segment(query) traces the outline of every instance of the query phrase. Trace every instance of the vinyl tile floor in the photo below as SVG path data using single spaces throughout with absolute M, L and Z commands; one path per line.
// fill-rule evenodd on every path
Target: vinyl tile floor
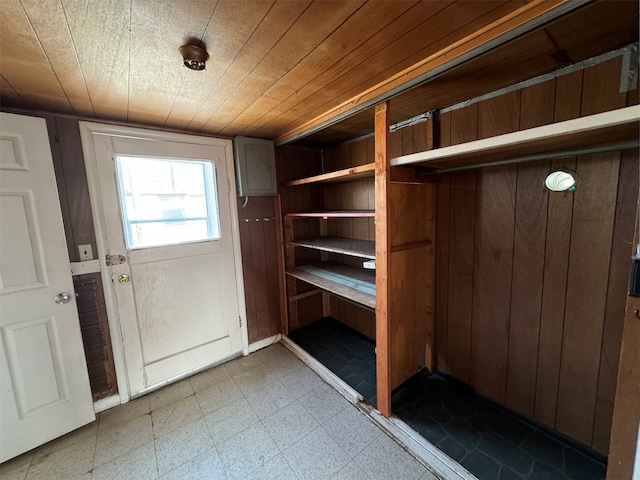
M 283 346 L 276 344 L 263 350 L 221 365 L 99 414 L 95 422 L 0 465 L 0 480 L 23 480 L 190 479 L 265 480 L 322 479 L 351 480 L 382 479 L 430 480 L 437 478 Z

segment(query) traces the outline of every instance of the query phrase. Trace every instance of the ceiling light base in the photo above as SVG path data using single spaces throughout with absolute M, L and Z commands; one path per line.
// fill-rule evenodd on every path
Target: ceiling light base
M 205 69 L 205 63 L 209 56 L 205 49 L 195 45 L 184 45 L 179 48 L 179 51 L 183 58 L 184 66 L 192 70 L 200 71 Z

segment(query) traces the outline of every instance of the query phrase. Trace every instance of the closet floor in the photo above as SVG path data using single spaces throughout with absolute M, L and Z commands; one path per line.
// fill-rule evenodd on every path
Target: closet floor
M 468 386 L 436 374 L 423 374 L 412 379 L 392 395 L 393 413 L 450 457 L 457 461 L 480 480 L 600 480 L 606 477 L 606 465 L 575 447 L 523 421 L 516 415 L 476 393 Z M 291 339 L 362 395 L 369 404 L 376 405 L 375 343 L 334 318 L 327 317 L 290 333 Z
M 519 479 L 578 480 L 604 479 L 606 475 L 606 466 L 592 457 L 584 454 L 573 446 L 533 426 L 502 407 L 476 393 L 468 386 L 435 374 L 425 375 L 413 379 L 392 396 L 393 413 L 480 479 L 515 480 Z
M 367 403 L 376 406 L 376 372 L 375 343 L 366 337 L 340 322 L 330 317 L 327 317 L 292 332 L 288 336 L 297 344 L 364 397 Z

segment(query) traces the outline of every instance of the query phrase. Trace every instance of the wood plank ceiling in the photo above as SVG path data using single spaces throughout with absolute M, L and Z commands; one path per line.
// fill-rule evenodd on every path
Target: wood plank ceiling
M 528 0 L 428 0 L 422 1 L 238 0 L 2 0 L 0 30 L 0 100 L 3 107 L 53 112 L 223 136 L 243 135 L 276 138 L 326 112 L 384 80 L 526 5 Z M 191 39 L 204 43 L 211 56 L 204 72 L 185 69 L 177 48 Z M 608 15 L 621 21 L 625 30 L 632 7 L 622 5 L 619 14 Z M 621 2 L 635 6 L 635 35 L 637 40 L 637 2 Z M 546 57 L 541 62 L 542 70 L 551 68 Z M 546 46 L 555 41 L 547 31 Z M 414 106 L 412 111 L 426 105 L 405 101 Z M 629 35 L 616 42 L 624 43 Z

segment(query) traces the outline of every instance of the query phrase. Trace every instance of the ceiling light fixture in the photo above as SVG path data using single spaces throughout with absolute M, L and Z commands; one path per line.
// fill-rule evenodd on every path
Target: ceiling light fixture
M 180 46 L 179 51 L 183 58 L 184 66 L 192 70 L 200 71 L 205 69 L 205 63 L 209 56 L 209 55 L 205 49 L 199 46 L 191 44 Z
M 559 169 L 549 173 L 545 180 L 545 185 L 549 190 L 559 192 L 568 190 L 571 191 L 575 191 L 578 180 L 578 174 L 574 171 L 566 169 Z

